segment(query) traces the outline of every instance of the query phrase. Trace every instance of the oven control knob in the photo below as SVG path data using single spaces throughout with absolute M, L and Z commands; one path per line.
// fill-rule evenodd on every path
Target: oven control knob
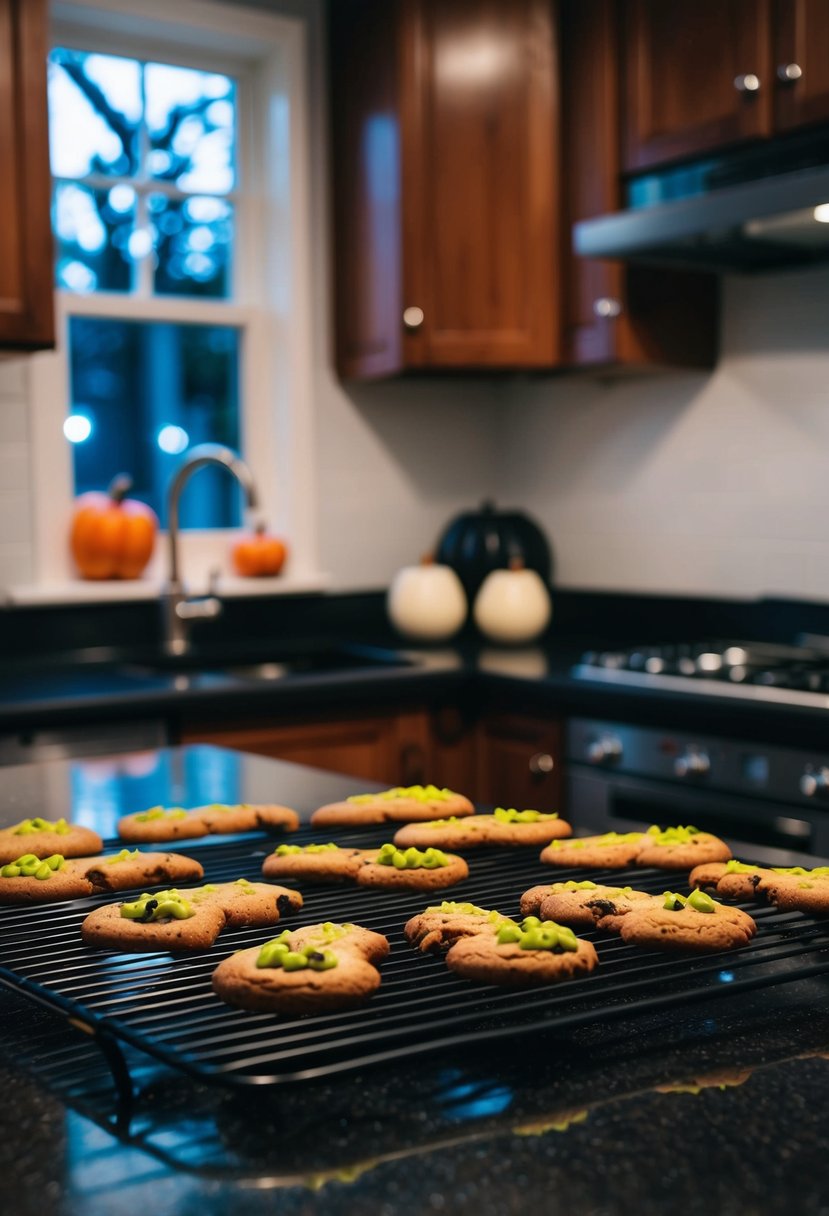
M 623 752 L 622 743 L 616 736 L 604 735 L 589 744 L 587 750 L 587 758 L 590 763 L 596 765 L 604 765 L 621 759 Z
M 705 776 L 710 771 L 710 760 L 706 752 L 696 749 L 689 749 L 675 760 L 674 769 L 676 776 L 680 778 L 691 778 Z
M 829 768 L 823 767 L 816 770 L 808 768 L 801 777 L 799 785 L 801 793 L 808 797 L 815 797 L 823 799 L 829 798 Z

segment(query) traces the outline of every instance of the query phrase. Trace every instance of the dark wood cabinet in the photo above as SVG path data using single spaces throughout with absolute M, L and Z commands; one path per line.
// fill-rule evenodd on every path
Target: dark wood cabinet
M 562 255 L 565 287 L 563 312 L 565 361 L 574 366 L 645 368 L 651 366 L 712 367 L 716 361 L 719 326 L 719 287 L 714 276 L 625 266 L 621 263 L 575 257 L 569 245 L 570 226 L 583 219 L 618 210 L 622 206 L 620 130 L 621 69 L 619 51 L 621 12 L 617 0 L 564 0 L 561 10 L 563 144 L 565 165 L 562 202 L 566 240 Z
M 47 36 L 47 0 L 0 0 L 0 235 L 0 347 L 15 349 L 35 349 L 54 345 L 53 263 L 50 218 L 50 174 L 48 154 L 46 76 Z
M 511 714 L 491 714 L 478 719 L 471 708 L 450 703 L 397 709 L 387 712 L 372 710 L 346 716 L 336 711 L 298 721 L 263 717 L 219 724 L 214 720 L 190 720 L 179 730 L 178 743 L 208 743 L 298 763 L 391 785 L 432 783 L 464 792 L 478 803 L 545 810 L 559 809 L 561 790 L 561 729 L 558 720 Z
M 624 169 L 635 172 L 674 159 L 688 158 L 742 140 L 771 135 L 773 122 L 772 19 L 771 0 L 628 0 L 625 5 L 626 109 Z
M 557 74 L 554 5 L 546 0 L 342 0 L 329 5 L 333 144 L 337 365 L 343 378 L 377 376 L 412 368 L 550 367 L 559 357 Z
M 556 719 L 537 718 L 516 714 L 486 716 L 479 724 L 476 746 L 477 754 L 476 797 L 481 801 L 509 808 L 539 810 L 546 813 L 562 810 L 561 727 Z
M 787 131 L 810 124 L 829 120 L 829 4 L 824 0 L 778 0 L 775 57 L 775 124 L 780 131 Z

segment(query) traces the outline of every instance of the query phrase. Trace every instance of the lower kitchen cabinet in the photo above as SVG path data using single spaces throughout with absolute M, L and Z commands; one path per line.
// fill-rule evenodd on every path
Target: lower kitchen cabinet
M 384 713 L 375 711 L 343 717 L 330 714 L 301 720 L 249 719 L 220 725 L 213 721 L 190 721 L 181 728 L 180 743 L 207 743 L 308 765 L 390 785 L 433 783 L 466 793 L 476 801 L 518 808 L 559 809 L 561 789 L 560 756 L 561 725 L 554 719 L 539 719 L 516 715 L 497 715 L 478 721 L 466 707 L 452 704 L 435 707 L 416 707 Z
M 477 762 L 476 786 L 479 799 L 506 807 L 529 808 L 547 812 L 561 809 L 562 780 L 561 767 L 561 724 L 557 720 L 511 714 L 487 717 L 479 723 L 476 742 Z

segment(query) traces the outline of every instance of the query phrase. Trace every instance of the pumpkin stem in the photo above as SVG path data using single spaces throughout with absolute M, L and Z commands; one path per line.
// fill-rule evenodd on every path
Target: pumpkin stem
M 509 569 L 512 571 L 519 571 L 524 569 L 525 563 L 522 557 L 518 556 L 512 556 L 509 560 Z
M 116 476 L 109 485 L 107 493 L 115 504 L 119 504 L 123 501 L 131 489 L 133 484 L 131 476 L 125 473 L 121 473 Z
M 266 522 L 261 519 L 256 522 L 254 529 L 255 535 L 260 536 L 265 535 L 267 527 Z
M 431 566 L 434 562 L 434 555 L 431 553 L 426 553 L 421 556 L 420 561 L 420 565 L 424 567 Z

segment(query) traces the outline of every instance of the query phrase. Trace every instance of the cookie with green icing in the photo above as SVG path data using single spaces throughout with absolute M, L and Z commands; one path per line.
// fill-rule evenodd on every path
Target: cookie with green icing
M 690 870 L 699 864 L 714 862 L 727 862 L 731 857 L 731 850 L 725 842 L 713 834 L 704 832 L 690 825 L 662 828 L 658 825 L 652 825 L 647 831 L 636 861 L 637 865 L 676 870 Z
M 407 849 L 400 849 L 388 842 L 379 849 L 366 851 L 356 877 L 358 885 L 383 888 L 399 888 L 415 890 L 435 890 L 451 886 L 467 878 L 469 873 L 467 863 L 459 856 L 430 847 L 421 851 L 412 846 Z
M 493 932 L 509 919 L 496 910 L 485 909 L 468 902 L 442 901 L 411 917 L 404 927 L 404 935 L 409 942 L 424 953 L 443 952 L 462 937 L 484 932 Z
M 455 848 L 462 851 L 481 846 L 539 846 L 571 835 L 571 826 L 556 813 L 547 813 L 532 809 L 520 810 L 499 807 L 491 814 L 475 815 L 460 819 L 456 817 L 406 825 L 395 832 L 394 843 L 402 847 L 421 847 L 429 846 Z
M 64 859 L 99 853 L 103 847 L 101 837 L 94 831 L 61 818 L 49 820 L 36 816 L 25 819 L 10 827 L 0 830 L 0 866 L 12 863 L 24 854 L 32 854 L 41 859 L 60 854 Z
M 659 898 L 640 908 L 630 911 L 622 920 L 620 932 L 624 941 L 649 948 L 695 952 L 714 952 L 738 948 L 748 944 L 756 931 L 754 920 L 740 909 L 719 903 L 698 887 L 688 895 L 668 890 Z
M 184 952 L 208 949 L 223 929 L 247 926 L 269 926 L 278 923 L 282 916 L 300 908 L 303 901 L 298 892 L 270 884 L 256 883 L 242 878 L 235 881 L 193 887 L 144 892 L 136 898 L 98 907 L 85 918 L 81 926 L 82 939 L 88 946 L 128 952 L 159 951 Z
M 586 975 L 598 965 L 598 958 L 593 944 L 577 937 L 569 927 L 556 922 L 535 917 L 526 917 L 519 923 L 509 920 L 490 933 L 482 933 L 460 939 L 449 950 L 446 956 L 447 967 L 462 978 L 482 983 L 518 987 L 548 984 Z
M 380 986 L 380 974 L 377 967 L 389 954 L 389 943 L 383 935 L 351 923 L 324 922 L 285 932 L 261 945 L 234 953 L 219 964 L 212 977 L 212 989 L 225 1003 L 247 1010 L 298 1015 L 351 1008 L 364 1002 Z
M 356 880 L 357 873 L 368 851 L 339 845 L 332 842 L 307 844 L 303 846 L 292 844 L 280 844 L 265 860 L 262 866 L 262 874 L 267 878 L 289 878 L 312 883 L 332 883 Z
M 590 928 L 596 925 L 605 930 L 617 931 L 622 917 L 632 909 L 652 899 L 651 895 L 627 886 L 613 886 L 598 884 L 590 880 L 570 880 L 531 888 L 522 895 L 520 905 L 522 915 L 535 915 L 573 926 Z
M 123 840 L 134 843 L 166 842 L 181 839 L 193 839 L 215 834 L 231 834 L 257 830 L 278 831 L 295 831 L 300 824 L 295 810 L 276 804 L 211 804 L 190 809 L 158 806 L 122 817 L 118 822 L 118 834 Z
M 599 835 L 563 840 L 554 840 L 541 852 L 540 859 L 544 863 L 559 867 L 573 868 L 606 869 L 626 868 L 634 864 L 641 849 L 644 833 L 638 832 L 619 833 L 612 831 Z
M 466 797 L 451 790 L 430 785 L 397 787 L 375 793 L 354 795 L 341 801 L 320 806 L 312 815 L 311 822 L 315 828 L 332 828 L 387 823 L 404 823 L 433 820 L 437 818 L 465 817 L 473 814 L 475 808 Z
M 820 916 L 829 915 L 829 867 L 789 867 L 771 869 L 762 875 L 757 885 L 757 893 L 785 911 L 799 911 Z
M 65 858 L 61 853 L 42 860 L 31 854 L 0 867 L 0 904 L 56 902 L 102 892 L 145 888 L 198 880 L 203 874 L 202 866 L 196 861 L 176 853 L 142 853 L 138 850 L 123 850 L 118 853 L 94 857 Z

